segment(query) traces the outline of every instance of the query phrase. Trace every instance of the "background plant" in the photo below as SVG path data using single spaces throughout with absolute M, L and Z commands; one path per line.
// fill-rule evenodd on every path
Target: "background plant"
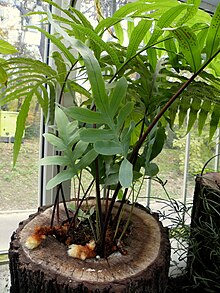
M 195 126 L 191 129 L 190 134 L 190 162 L 188 172 L 192 175 L 198 174 L 204 166 L 204 162 L 208 160 L 213 154 L 215 150 L 215 141 L 213 140 L 209 141 L 209 131 L 208 126 L 204 126 L 202 135 L 200 136 L 198 135 L 198 131 Z M 186 129 L 182 128 L 180 129 L 176 129 L 175 132 L 176 137 L 174 138 L 173 143 L 173 147 L 178 149 L 179 151 L 179 169 L 182 173 L 184 170 L 185 158 L 184 154 L 186 137 Z
M 190 227 L 190 219 L 192 206 L 191 202 L 184 203 L 178 200 L 171 198 L 166 188 L 166 184 L 160 178 L 156 177 L 155 179 L 161 186 L 165 194 L 165 198 L 156 201 L 161 204 L 161 208 L 158 212 L 161 220 L 168 226 L 169 230 L 169 234 L 171 245 L 171 249 L 172 255 L 170 267 L 170 278 L 176 278 L 186 273 L 187 258 L 187 254 L 189 245 Z

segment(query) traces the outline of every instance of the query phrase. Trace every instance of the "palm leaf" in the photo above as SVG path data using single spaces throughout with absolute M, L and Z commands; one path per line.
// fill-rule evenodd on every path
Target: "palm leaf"
M 39 31 L 43 34 L 55 44 L 61 51 L 70 62 L 72 64 L 74 64 L 76 61 L 75 57 L 73 55 L 70 51 L 59 38 L 56 37 L 45 30 L 40 28 L 36 26 L 31 26 L 28 28 L 32 28 L 35 29 Z
M 74 17 L 70 10 L 64 9 L 55 2 L 50 0 L 42 0 L 45 2 L 59 10 L 64 14 L 66 14 L 67 18 L 73 19 L 71 20 L 75 22 L 77 23 L 81 23 L 80 22 L 76 17 Z M 45 12 L 39 12 L 43 14 Z M 71 7 L 70 8 L 71 10 Z
M 1 39 L 0 40 L 0 53 L 3 54 L 12 54 L 17 52 L 17 49 L 6 41 Z
M 189 8 L 188 6 L 187 11 L 183 17 L 178 21 L 177 26 L 180 26 L 187 22 L 187 21 L 192 19 L 196 14 L 198 10 L 199 6 L 201 2 L 201 0 L 188 0 L 187 3 L 188 5 L 189 3 Z
M 124 34 L 123 29 L 120 23 L 121 22 L 119 22 L 115 24 L 114 27 L 114 31 L 118 40 L 119 44 L 120 44 L 122 45 L 124 41 Z
M 161 29 L 169 27 L 172 23 L 180 14 L 183 10 L 187 8 L 187 5 L 179 5 L 174 7 L 173 7 L 166 11 L 162 14 L 158 21 L 151 37 L 147 45 L 148 46 L 154 44 L 163 33 L 163 30 Z
M 204 100 L 201 106 L 200 113 L 199 111 L 198 124 L 198 132 L 200 136 L 202 132 L 204 126 L 209 113 L 211 109 L 211 101 L 209 100 Z
M 125 98 L 127 91 L 127 82 L 126 78 L 122 77 L 116 84 L 112 92 L 110 99 L 110 106 L 112 119 L 114 117 L 120 105 L 121 101 Z
M 129 42 L 126 54 L 126 58 L 127 60 L 131 58 L 136 52 L 141 42 L 146 34 L 150 28 L 152 24 L 152 21 L 147 20 L 143 19 L 138 24 L 133 30 L 131 35 L 129 39 Z
M 57 70 L 58 74 L 57 79 L 61 86 L 64 84 L 67 74 L 67 70 L 66 65 L 62 56 L 59 51 L 54 51 L 52 54 L 52 59 L 53 57 Z
M 25 128 L 25 122 L 29 111 L 31 99 L 32 99 L 32 95 L 30 94 L 31 95 L 27 96 L 21 107 L 20 111 L 17 118 L 16 125 L 15 139 L 14 143 L 13 152 L 13 166 L 15 166 L 18 156 L 20 149 Z
M 142 12 L 143 12 L 146 17 L 146 11 L 152 11 L 159 8 L 158 4 L 152 3 L 145 3 L 142 1 L 137 1 L 134 3 L 129 3 L 125 5 L 120 7 L 113 15 L 111 18 L 107 18 L 100 21 L 95 30 L 98 33 L 103 33 L 103 30 L 107 30 L 108 29 L 117 23 L 121 21 L 127 16 L 129 15 L 131 17 L 132 14 L 136 14 L 140 16 Z
M 200 110 L 201 106 L 201 99 L 199 97 L 196 97 L 192 98 L 192 99 L 190 107 L 189 116 L 189 117 L 187 125 L 187 133 L 189 132 L 197 119 L 198 111 Z
M 168 54 L 170 63 L 171 63 L 174 68 L 178 68 L 178 58 L 176 45 L 174 39 L 172 38 L 173 39 L 168 39 L 164 41 L 164 44 Z
M 89 29 L 93 30 L 93 28 L 89 20 L 78 10 L 72 7 L 70 7 L 70 10 L 74 13 L 84 26 L 85 27 L 89 28 Z
M 6 72 L 2 66 L 0 66 L 0 84 L 4 84 L 2 85 L 7 86 L 8 78 L 8 76 Z
M 219 124 L 220 114 L 220 105 L 216 104 L 214 107 L 211 117 L 210 126 L 209 140 L 210 138 L 210 141 L 213 137 L 216 131 Z
M 90 99 L 91 97 L 91 96 L 90 92 L 83 87 L 79 84 L 73 80 L 68 80 L 67 82 L 67 86 L 70 92 L 77 92 L 82 95 Z
M 55 15 L 54 18 L 60 22 L 62 22 L 70 25 L 71 26 L 71 30 L 66 30 L 69 35 L 73 35 L 78 39 L 82 41 L 84 41 L 84 37 L 87 36 L 90 40 L 96 44 L 101 48 L 107 52 L 113 61 L 117 68 L 119 68 L 120 64 L 118 58 L 118 57 L 114 49 L 108 45 L 108 43 L 104 41 L 99 37 L 97 33 L 95 33 L 93 27 L 90 26 L 89 28 L 84 26 L 80 24 L 77 24 L 66 19 L 62 17 Z M 56 30 L 63 36 L 64 36 L 64 31 L 63 29 L 61 30 L 60 26 L 56 25 L 52 19 L 53 15 L 51 13 L 49 19 L 49 20 L 51 24 L 55 26 Z M 83 34 L 83 39 L 79 36 Z
M 180 128 L 183 124 L 187 115 L 188 110 L 190 107 L 191 100 L 191 96 L 189 95 L 184 95 L 181 99 L 179 109 L 179 126 Z
M 220 3 L 219 3 L 216 10 L 211 22 L 210 28 L 209 28 L 207 37 L 205 50 L 207 55 L 207 59 L 208 59 L 216 52 L 220 45 Z
M 198 40 L 196 36 L 189 27 L 185 26 L 183 26 L 173 30 L 172 32 L 175 36 L 180 44 L 180 48 L 184 56 L 190 65 L 193 71 L 194 72 L 195 72 L 200 68 L 201 64 L 201 54 L 200 47 L 198 43 Z

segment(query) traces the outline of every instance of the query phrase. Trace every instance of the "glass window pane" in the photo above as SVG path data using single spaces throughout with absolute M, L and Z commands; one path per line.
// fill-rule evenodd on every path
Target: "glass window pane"
M 15 130 L 17 117 L 25 97 L 21 96 L 17 100 L 8 103 L 1 108 L 0 115 L 0 150 L 2 155 L 0 159 L 0 200 L 1 202 L 0 211 L 13 210 L 36 209 L 38 205 L 38 170 L 39 148 L 40 109 L 38 101 L 36 97 L 32 99 L 29 113 L 27 118 L 26 127 L 20 154 L 16 165 L 13 169 L 13 150 Z M 39 60 L 43 60 L 44 44 L 44 40 L 41 34 L 36 30 L 27 30 L 26 26 L 39 24 L 40 20 L 40 15 L 25 16 L 28 12 L 37 11 L 42 11 L 46 6 L 39 1 L 11 1 L 0 1 L 1 34 L 1 38 L 5 40 L 16 47 L 18 52 L 12 55 L 2 55 L 1 58 L 20 57 L 34 58 Z

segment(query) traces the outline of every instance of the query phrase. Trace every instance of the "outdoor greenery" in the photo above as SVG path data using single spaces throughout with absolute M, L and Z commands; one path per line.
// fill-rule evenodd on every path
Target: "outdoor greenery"
M 110 17 L 100 20 L 97 26 L 93 27 L 86 17 L 73 7 L 66 9 L 60 7 L 52 1 L 46 0 L 50 5 L 58 10 L 57 14 L 51 12 L 43 13 L 45 22 L 50 24 L 55 33 L 51 34 L 40 27 L 30 26 L 45 35 L 55 46 L 52 56 L 54 67 L 29 58 L 11 58 L 0 63 L 0 79 L 2 86 L 0 106 L 22 97 L 24 100 L 18 116 L 14 148 L 14 165 L 17 159 L 27 116 L 32 99 L 37 98 L 50 128 L 50 133 L 45 134 L 46 139 L 53 145 L 56 151 L 54 155 L 43 159 L 42 163 L 48 165 L 57 165 L 58 174 L 48 182 L 47 188 L 57 188 L 56 206 L 61 195 L 63 200 L 62 183 L 76 176 L 79 180 L 78 211 L 90 188 L 94 183 L 96 190 L 97 209 L 97 224 L 95 237 L 101 257 L 105 255 L 105 238 L 115 201 L 120 197 L 121 203 L 118 213 L 113 220 L 113 224 L 116 228 L 128 195 L 133 193 L 133 203 L 138 199 L 138 193 L 134 195 L 135 184 L 147 176 L 152 177 L 157 175 L 159 169 L 154 160 L 162 150 L 166 139 L 166 128 L 168 124 L 172 128 L 178 112 L 179 126 L 183 125 L 188 113 L 187 130 L 188 132 L 197 121 L 199 134 L 202 132 L 208 116 L 210 116 L 209 131 L 209 140 L 212 138 L 219 124 L 220 115 L 219 94 L 219 78 L 220 4 L 212 18 L 208 13 L 198 9 L 200 0 L 190 0 L 185 4 L 174 0 L 138 1 L 124 5 Z M 81 185 L 81 173 L 85 168 L 92 176 L 91 183 L 85 187 Z M 12 47 L 0 40 L 0 49 L 2 53 L 11 53 Z M 106 208 L 104 214 L 101 206 L 101 197 L 104 196 Z M 64 107 L 67 98 L 72 100 L 72 107 Z
M 216 143 L 214 139 L 210 141 L 209 138 L 209 134 L 208 125 L 203 128 L 203 132 L 201 136 L 198 135 L 198 131 L 195 126 L 191 129 L 190 136 L 190 158 L 189 171 L 188 169 L 189 174 L 194 175 L 200 173 L 206 161 L 211 157 L 212 157 L 215 151 L 215 143 Z M 175 131 L 176 136 L 173 142 L 173 148 L 179 150 L 178 155 L 179 153 L 179 170 L 184 171 L 185 159 L 185 155 L 186 133 L 186 129 L 182 128 Z M 210 170 L 215 169 L 210 166 Z

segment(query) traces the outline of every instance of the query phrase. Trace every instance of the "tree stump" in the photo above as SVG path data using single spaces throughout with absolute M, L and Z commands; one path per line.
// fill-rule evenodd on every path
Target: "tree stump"
M 194 196 L 191 225 L 187 269 L 190 278 L 197 287 L 199 292 L 220 292 L 220 252 L 219 248 L 220 240 L 220 173 L 208 173 L 202 176 L 197 176 L 196 180 Z
M 33 250 L 28 250 L 25 246 L 25 242 L 28 236 L 32 234 L 35 226 L 45 225 L 49 225 L 52 211 L 52 207 L 40 209 L 36 214 L 30 216 L 28 220 L 21 222 L 17 230 L 12 236 L 9 252 L 9 259 L 11 278 L 11 293 L 30 293 L 79 292 L 101 292 L 136 292 L 161 293 L 165 291 L 167 285 L 169 264 L 170 264 L 170 245 L 168 237 L 168 230 L 163 228 L 156 215 L 147 213 L 145 210 L 135 207 L 133 211 L 131 223 L 131 231 L 127 240 L 127 255 L 122 255 L 118 252 L 114 253 L 105 259 L 88 259 L 84 261 L 69 257 L 67 253 L 67 247 L 59 242 L 54 237 L 49 237 L 43 241 L 39 247 Z M 60 218 L 64 217 L 64 211 L 60 203 Z M 128 215 L 132 206 L 126 205 L 125 212 Z M 114 207 L 115 214 L 118 207 Z

